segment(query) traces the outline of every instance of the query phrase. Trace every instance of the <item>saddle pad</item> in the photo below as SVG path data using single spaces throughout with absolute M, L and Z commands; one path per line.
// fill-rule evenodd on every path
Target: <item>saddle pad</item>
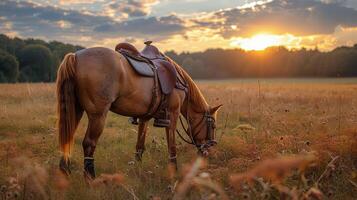
M 128 56 L 125 56 L 129 63 L 139 75 L 145 76 L 148 77 L 154 77 L 154 72 L 151 65 L 149 63 L 141 61 L 136 60 Z

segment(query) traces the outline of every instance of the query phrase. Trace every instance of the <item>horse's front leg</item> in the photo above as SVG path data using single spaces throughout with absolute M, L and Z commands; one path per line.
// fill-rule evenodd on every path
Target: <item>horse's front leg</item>
M 169 162 L 174 165 L 177 170 L 177 161 L 176 156 L 177 158 L 176 151 L 176 143 L 175 139 L 176 129 L 176 124 L 179 114 L 179 110 L 172 112 L 170 112 L 170 126 L 166 128 L 166 135 L 168 147 L 169 157 Z
M 140 119 L 139 121 L 138 134 L 136 148 L 135 157 L 137 161 L 141 161 L 142 159 L 142 154 L 144 153 L 145 149 L 145 141 L 147 130 L 148 125 L 148 121 L 146 120 L 142 120 Z

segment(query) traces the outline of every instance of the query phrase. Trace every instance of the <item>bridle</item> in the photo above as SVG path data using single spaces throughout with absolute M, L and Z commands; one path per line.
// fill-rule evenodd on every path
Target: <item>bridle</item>
M 190 101 L 189 102 L 189 98 L 188 89 L 187 92 L 187 107 L 186 116 L 187 128 L 185 128 L 181 114 L 179 117 L 180 122 L 182 127 L 185 132 L 189 137 L 190 140 L 185 139 L 182 135 L 179 130 L 175 129 L 180 138 L 185 142 L 192 145 L 196 146 L 199 152 L 200 153 L 204 155 L 208 153 L 207 149 L 217 144 L 215 140 L 214 129 L 216 128 L 215 121 L 214 117 L 211 115 L 209 111 L 207 111 L 203 112 L 203 114 L 202 118 L 198 124 L 194 127 L 191 127 L 190 119 L 188 109 Z M 206 124 L 206 131 L 207 129 L 205 141 L 206 140 L 207 141 L 203 144 L 197 144 L 195 139 L 200 132 L 201 131 L 197 131 L 197 134 L 192 131 L 197 129 L 196 128 L 200 126 L 203 122 Z
M 216 128 L 215 124 L 215 120 L 212 115 L 211 116 L 207 110 L 206 113 L 205 111 L 201 120 L 195 127 L 199 127 L 204 121 L 206 124 L 206 131 L 207 129 L 206 135 L 206 139 L 205 137 L 206 142 L 202 144 L 197 144 L 195 139 L 200 132 L 198 130 L 195 134 L 192 130 L 196 130 L 191 127 L 189 118 L 187 116 L 187 124 L 188 128 L 185 128 L 181 115 L 179 118 L 181 125 L 183 129 L 189 137 L 189 140 L 185 139 L 180 132 L 176 128 L 176 131 L 180 138 L 185 142 L 192 145 L 196 146 L 200 153 L 204 154 L 208 149 L 209 148 L 217 144 L 217 143 L 214 138 L 214 129 Z

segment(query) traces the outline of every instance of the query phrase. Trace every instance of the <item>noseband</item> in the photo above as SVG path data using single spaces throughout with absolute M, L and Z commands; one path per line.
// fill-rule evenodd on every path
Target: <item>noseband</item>
M 187 124 L 188 128 L 185 128 L 181 115 L 179 118 L 182 127 L 186 133 L 190 138 L 190 141 L 186 140 L 180 133 L 177 129 L 176 131 L 178 135 L 179 135 L 182 140 L 189 144 L 195 145 L 198 149 L 200 153 L 204 153 L 209 148 L 217 144 L 217 143 L 214 139 L 214 129 L 216 128 L 215 124 L 215 120 L 212 115 L 210 115 L 209 111 L 206 111 L 203 115 L 203 116 L 200 122 L 196 125 L 195 129 L 200 126 L 202 122 L 206 122 L 206 131 L 207 129 L 206 138 L 205 137 L 206 141 L 204 144 L 197 144 L 195 139 L 199 133 L 199 130 L 197 133 L 193 133 L 192 128 L 190 124 L 190 120 L 188 116 L 187 117 Z

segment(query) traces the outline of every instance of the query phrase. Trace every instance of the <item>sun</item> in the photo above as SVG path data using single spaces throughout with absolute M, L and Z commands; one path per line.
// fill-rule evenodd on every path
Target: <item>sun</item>
M 233 41 L 231 43 L 232 46 L 238 46 L 243 49 L 246 50 L 263 50 L 267 48 L 268 47 L 274 46 L 278 46 L 283 44 L 282 38 L 278 35 L 264 34 L 258 34 L 248 38 L 240 38 L 236 39 Z

